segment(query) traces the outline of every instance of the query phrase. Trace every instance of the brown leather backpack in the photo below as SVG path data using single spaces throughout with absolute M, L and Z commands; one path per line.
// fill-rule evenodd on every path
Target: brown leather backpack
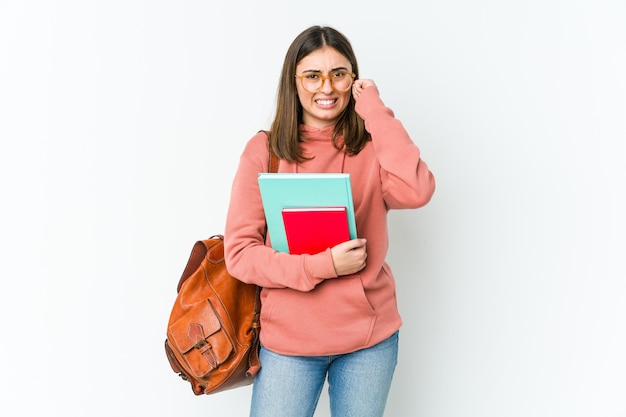
M 170 315 L 165 343 L 165 351 L 172 369 L 191 384 L 193 392 L 197 395 L 214 393 L 251 384 L 261 365 L 259 360 L 260 306 L 260 288 L 255 285 L 243 283 L 230 275 L 226 269 L 224 258 L 223 235 L 216 235 L 208 239 L 196 242 L 178 284 L 178 293 Z M 270 151 L 268 161 L 268 172 L 278 172 L 279 158 Z
M 190 382 L 194 393 L 198 395 L 218 392 L 252 383 L 254 376 L 260 367 L 258 355 L 260 326 L 259 321 L 260 304 L 257 286 L 243 283 L 229 275 L 224 264 L 223 236 L 218 235 L 195 243 L 188 262 L 178 285 L 178 293 L 170 316 L 165 344 L 166 353 L 173 370 L 185 380 Z

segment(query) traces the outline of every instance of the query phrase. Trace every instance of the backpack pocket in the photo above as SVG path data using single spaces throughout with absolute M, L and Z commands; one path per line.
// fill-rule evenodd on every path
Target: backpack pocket
M 195 377 L 204 377 L 223 363 L 234 353 L 234 346 L 224 329 L 209 299 L 195 305 L 184 315 L 170 326 L 168 330 L 168 337 L 173 349 L 177 350 L 180 356 L 186 363 L 189 369 Z

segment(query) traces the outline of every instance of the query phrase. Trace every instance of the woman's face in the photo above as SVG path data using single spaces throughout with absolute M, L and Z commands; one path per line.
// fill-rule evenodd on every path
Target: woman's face
M 351 94 L 350 88 L 346 91 L 338 91 L 334 89 L 329 79 L 325 79 L 321 90 L 317 92 L 312 92 L 305 90 L 300 79 L 296 78 L 297 91 L 303 111 L 303 124 L 319 129 L 335 124 L 349 102 Z M 347 58 L 331 47 L 323 47 L 311 53 L 303 58 L 296 67 L 296 75 L 317 74 L 326 77 L 333 71 L 342 70 L 352 73 L 352 67 Z

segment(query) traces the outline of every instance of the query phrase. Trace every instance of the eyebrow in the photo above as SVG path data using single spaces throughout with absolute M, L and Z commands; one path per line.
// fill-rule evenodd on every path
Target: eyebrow
M 307 69 L 309 70 L 304 70 L 303 73 L 307 73 L 311 72 L 318 73 L 322 73 L 322 71 L 317 69 Z M 348 71 L 347 67 L 337 67 L 332 69 L 328 72 L 335 72 L 333 71 L 343 70 Z

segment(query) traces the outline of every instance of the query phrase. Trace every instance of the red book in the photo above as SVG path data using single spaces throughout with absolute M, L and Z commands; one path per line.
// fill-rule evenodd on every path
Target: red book
M 290 254 L 315 254 L 323 251 L 340 243 L 350 240 L 347 212 L 346 207 L 308 207 L 304 208 L 283 208 L 282 215 Z

